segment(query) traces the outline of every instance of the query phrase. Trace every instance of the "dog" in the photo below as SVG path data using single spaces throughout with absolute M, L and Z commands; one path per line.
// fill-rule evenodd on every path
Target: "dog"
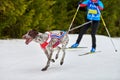
M 57 51 L 58 50 L 56 55 L 55 57 L 57 60 L 60 50 L 64 51 L 63 52 L 63 53 L 62 57 L 60 61 L 60 65 L 62 65 L 64 61 L 65 55 L 66 54 L 65 49 L 69 41 L 69 38 L 67 32 L 58 30 L 52 31 L 48 31 L 44 33 L 39 32 L 33 29 L 31 30 L 29 30 L 26 34 L 21 37 L 27 41 L 24 42 L 28 45 L 31 41 L 35 41 L 35 42 L 39 43 L 44 52 L 47 57 L 47 62 L 44 68 L 40 69 L 43 71 L 47 70 L 50 65 L 50 62 L 55 62 L 54 58 L 53 60 L 52 57 L 53 53 L 56 47 Z

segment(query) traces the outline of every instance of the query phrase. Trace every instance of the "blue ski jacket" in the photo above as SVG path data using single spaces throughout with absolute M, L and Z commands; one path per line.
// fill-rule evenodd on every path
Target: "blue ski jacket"
M 80 7 L 87 7 L 87 18 L 88 20 L 92 20 L 99 21 L 100 19 L 100 14 L 101 16 L 100 10 L 103 10 L 104 6 L 102 2 L 99 0 L 97 0 L 97 7 L 94 2 L 91 1 L 93 0 L 86 0 L 84 1 L 80 4 Z

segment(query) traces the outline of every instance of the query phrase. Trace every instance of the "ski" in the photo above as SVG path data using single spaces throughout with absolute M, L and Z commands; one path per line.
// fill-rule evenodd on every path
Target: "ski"
M 83 54 L 79 54 L 78 56 L 82 56 L 92 54 L 101 52 L 102 51 L 97 51 L 95 52 L 87 52 Z
M 67 49 L 71 49 L 82 48 L 88 48 L 86 47 L 78 47 L 74 48 L 70 47 L 65 48 Z

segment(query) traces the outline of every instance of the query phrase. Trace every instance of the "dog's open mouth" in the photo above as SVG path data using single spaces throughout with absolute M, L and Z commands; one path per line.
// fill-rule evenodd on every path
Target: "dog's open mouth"
M 34 39 L 32 38 L 29 36 L 29 37 L 25 35 L 22 37 L 22 38 L 26 40 L 25 42 L 27 45 Z
M 25 42 L 27 45 L 34 39 L 31 38 L 27 38 Z

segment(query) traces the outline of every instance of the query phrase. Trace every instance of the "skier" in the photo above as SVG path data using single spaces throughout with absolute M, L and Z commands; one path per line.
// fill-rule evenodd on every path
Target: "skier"
M 74 48 L 78 47 L 79 44 L 82 38 L 83 34 L 85 34 L 89 27 L 90 28 L 91 26 L 92 30 L 91 32 L 92 42 L 92 47 L 90 51 L 91 52 L 95 52 L 96 50 L 96 39 L 95 35 L 100 22 L 100 17 L 101 15 L 99 11 L 103 10 L 104 6 L 102 2 L 99 0 L 86 0 L 80 4 L 78 5 L 81 7 L 87 7 L 87 17 L 86 22 L 92 21 L 92 23 L 90 23 L 84 26 L 80 29 L 80 32 L 76 41 L 77 42 L 70 47 Z

